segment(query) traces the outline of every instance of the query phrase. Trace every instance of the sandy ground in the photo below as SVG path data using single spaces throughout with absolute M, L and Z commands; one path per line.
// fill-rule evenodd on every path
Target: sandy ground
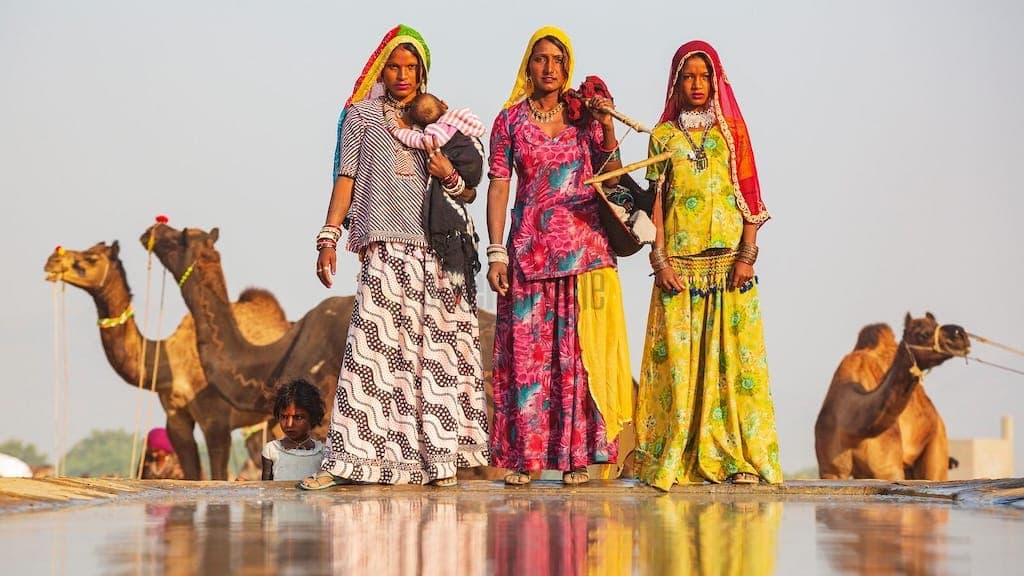
M 803 498 L 842 497 L 893 499 L 927 499 L 974 507 L 1002 507 L 1024 513 L 1024 478 L 946 482 L 910 481 L 896 482 L 865 480 L 838 481 L 796 480 L 779 485 L 706 485 L 673 487 L 672 494 L 749 496 L 753 498 L 786 500 Z M 246 494 L 269 488 L 287 493 L 294 489 L 292 482 L 249 482 L 144 480 L 85 478 L 50 478 L 38 479 L 0 478 L 0 514 L 91 504 L 113 503 L 139 499 L 194 498 L 202 496 L 226 497 Z M 497 481 L 469 480 L 452 489 L 415 486 L 386 486 L 368 485 L 337 487 L 321 493 L 329 494 L 333 491 L 357 492 L 371 498 L 400 493 L 453 492 L 460 498 L 489 498 L 503 492 L 510 492 L 519 497 L 533 493 L 540 495 L 571 492 L 576 498 L 602 498 L 612 494 L 628 493 L 638 498 L 655 498 L 663 493 L 632 480 L 594 480 L 586 485 L 569 489 L 556 482 L 534 482 L 528 487 L 508 487 Z

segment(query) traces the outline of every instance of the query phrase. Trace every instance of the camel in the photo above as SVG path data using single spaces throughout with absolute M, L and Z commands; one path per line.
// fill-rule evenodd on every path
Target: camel
M 891 328 L 885 324 L 870 324 L 861 330 L 854 350 L 843 358 L 834 375 L 815 424 L 815 445 L 820 477 L 824 479 L 869 478 L 891 480 L 916 479 L 947 480 L 949 466 L 948 443 L 944 423 L 922 386 L 923 372 L 941 364 L 953 356 L 966 356 L 970 346 L 968 336 L 962 327 L 954 325 L 939 325 L 930 312 L 921 318 L 913 318 L 907 313 L 901 342 L 896 342 Z
M 244 338 L 230 310 L 228 294 L 219 252 L 213 247 L 220 234 L 216 227 L 208 233 L 192 227 L 179 231 L 165 224 L 157 223 L 143 233 L 140 239 L 145 246 L 153 236 L 153 252 L 165 267 L 179 282 L 181 294 L 195 321 L 200 362 L 208 380 L 236 409 L 272 413 L 276 386 L 283 381 L 301 377 L 317 386 L 327 403 L 333 398 L 342 360 L 342 344 L 345 340 L 354 301 L 352 296 L 326 298 L 290 326 L 286 332 L 273 341 L 255 345 Z
M 186 278 L 181 284 L 182 295 L 194 318 L 201 361 L 209 381 L 237 408 L 268 411 L 272 408 L 274 387 L 284 379 L 303 376 L 319 388 L 329 409 L 333 402 L 354 301 L 354 296 L 328 297 L 308 312 L 274 343 L 256 346 L 240 339 L 233 319 L 225 310 L 227 290 L 219 253 L 214 246 L 220 231 L 215 227 L 208 233 L 198 229 L 177 230 L 165 224 L 156 224 L 139 237 L 147 245 L 151 232 L 155 240 L 153 251 L 175 278 Z M 487 395 L 491 398 L 491 379 L 495 315 L 479 309 L 478 314 L 483 370 Z M 500 472 L 473 469 L 459 474 L 466 477 L 497 478 Z M 323 438 L 327 429 L 323 425 L 315 432 Z M 488 401 L 488 413 L 490 422 L 493 403 Z
M 200 480 L 199 454 L 193 432 L 197 423 L 202 431 L 209 451 L 210 475 L 213 480 L 227 480 L 231 430 L 256 424 L 266 419 L 265 413 L 233 409 L 215 389 L 209 386 L 201 368 L 196 343 L 194 324 L 191 315 L 186 315 L 173 334 L 159 342 L 159 361 L 154 389 L 166 414 L 166 427 L 187 480 Z M 120 377 L 132 387 L 141 382 L 149 390 L 152 378 L 148 371 L 152 365 L 158 342 L 143 338 L 131 312 L 131 293 L 119 254 L 119 243 L 115 241 L 109 246 L 101 242 L 84 251 L 58 249 L 48 259 L 44 268 L 49 282 L 61 280 L 84 290 L 94 298 L 99 318 L 101 342 L 109 362 Z M 287 330 L 288 323 L 276 299 L 267 291 L 251 290 L 241 296 L 238 302 L 231 305 L 232 312 L 238 319 L 245 337 L 255 342 L 266 342 L 277 338 Z M 140 361 L 144 342 L 146 353 L 145 363 Z
M 885 503 L 852 506 L 821 503 L 815 507 L 818 549 L 827 551 L 825 555 L 836 572 L 850 574 L 894 574 L 917 575 L 946 573 L 946 547 L 934 545 L 948 537 L 949 509 L 941 507 L 911 506 L 895 506 Z

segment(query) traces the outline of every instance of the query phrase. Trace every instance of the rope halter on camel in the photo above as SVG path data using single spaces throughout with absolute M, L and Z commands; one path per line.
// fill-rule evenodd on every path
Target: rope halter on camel
M 966 333 L 970 338 L 982 343 L 992 346 L 1017 355 L 1024 356 L 1024 351 L 999 343 L 987 338 L 971 333 Z M 987 361 L 974 356 L 969 356 L 964 359 L 997 368 L 1006 371 L 1021 375 L 1024 375 L 1023 371 Z

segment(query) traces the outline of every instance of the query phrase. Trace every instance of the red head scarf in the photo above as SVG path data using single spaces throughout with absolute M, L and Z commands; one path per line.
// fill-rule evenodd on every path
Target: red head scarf
M 747 222 L 761 225 L 770 217 L 762 201 L 755 163 L 747 128 L 718 55 L 714 48 L 704 41 L 694 40 L 682 45 L 675 53 L 670 70 L 665 107 L 659 122 L 674 121 L 680 113 L 680 107 L 674 92 L 677 78 L 687 58 L 699 54 L 704 55 L 711 65 L 714 85 L 713 104 L 720 128 L 729 147 L 733 185 L 741 193 L 736 196 L 737 204 Z
M 147 438 L 147 447 L 151 450 L 161 450 L 165 452 L 173 454 L 175 451 L 165 428 L 154 428 L 149 431 Z

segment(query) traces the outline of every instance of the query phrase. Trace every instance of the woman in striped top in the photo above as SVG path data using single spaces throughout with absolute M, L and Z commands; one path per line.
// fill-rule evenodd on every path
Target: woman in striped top
M 423 210 L 429 178 L 449 179 L 454 169 L 450 161 L 436 149 L 425 151 L 407 147 L 392 135 L 396 129 L 410 127 L 404 112 L 409 102 L 425 89 L 430 57 L 426 44 L 416 30 L 400 25 L 387 34 L 365 67 L 341 115 L 335 158 L 334 187 L 324 227 L 318 236 L 317 276 L 329 288 L 337 271 L 336 248 L 343 222 L 348 231 L 347 249 L 360 255 L 355 301 L 320 473 L 301 481 L 299 488 L 315 490 L 352 482 L 393 484 L 406 483 L 455 486 L 457 469 L 488 464 L 487 425 L 475 299 L 454 289 L 450 278 L 442 273 L 437 255 L 429 246 L 424 226 Z M 468 202 L 476 193 L 469 187 L 460 195 Z

